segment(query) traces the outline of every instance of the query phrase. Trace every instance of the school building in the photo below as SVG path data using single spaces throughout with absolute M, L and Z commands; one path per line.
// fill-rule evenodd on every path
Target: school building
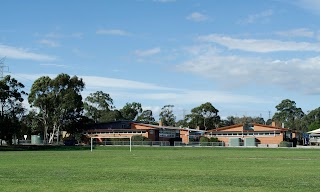
M 135 135 L 140 135 L 145 137 L 151 141 L 169 141 L 172 146 L 175 141 L 180 141 L 184 143 L 189 143 L 189 138 L 195 139 L 200 137 L 200 136 L 204 135 L 205 131 L 194 129 L 177 127 L 167 126 L 163 126 L 162 124 L 156 125 L 138 122 L 132 121 L 126 121 L 122 120 L 120 121 L 116 121 L 104 123 L 99 123 L 91 125 L 82 134 L 89 138 L 92 137 L 108 138 L 131 137 Z
M 255 143 L 262 144 L 279 144 L 283 141 L 290 140 L 294 138 L 298 138 L 300 135 L 296 132 L 290 130 L 290 129 L 282 127 L 273 122 L 271 126 L 253 123 L 244 125 L 245 124 L 240 124 L 223 127 L 212 130 L 209 130 L 206 134 L 207 137 L 216 137 L 220 141 L 227 143 L 231 143 L 232 141 L 237 140 L 241 143 L 241 142 L 245 142 L 248 138 L 254 139 Z

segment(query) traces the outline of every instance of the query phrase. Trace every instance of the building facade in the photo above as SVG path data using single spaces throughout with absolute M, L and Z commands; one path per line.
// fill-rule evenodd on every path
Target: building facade
M 214 137 L 218 138 L 219 141 L 224 141 L 222 142 L 228 143 L 232 140 L 237 139 L 241 141 L 239 142 L 244 142 L 246 138 L 255 138 L 257 144 L 280 144 L 280 142 L 284 141 L 289 138 L 296 137 L 295 133 L 292 133 L 288 128 L 284 128 L 252 123 L 254 124 L 250 124 L 246 125 L 240 124 L 218 128 L 213 130 L 209 130 L 206 134 L 207 137 Z

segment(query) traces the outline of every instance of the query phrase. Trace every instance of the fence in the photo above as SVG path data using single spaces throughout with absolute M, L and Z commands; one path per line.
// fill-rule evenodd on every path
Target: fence
M 193 147 L 255 147 L 268 148 L 287 147 L 294 147 L 294 143 L 292 142 L 288 142 L 277 144 L 262 144 L 259 142 L 251 143 L 241 142 L 234 144 L 236 143 L 226 142 L 190 142 L 186 144 L 187 143 L 180 142 L 176 142 L 175 141 L 174 146 L 186 146 Z
M 220 147 L 218 146 L 222 147 L 226 145 L 225 144 L 224 142 L 191 142 L 187 143 L 179 142 L 175 141 L 177 142 L 174 142 L 174 146 L 185 146 L 200 147 L 208 146 L 215 147 Z
M 170 142 L 166 141 L 132 141 L 131 144 L 133 146 L 170 146 Z M 130 141 L 103 141 L 101 142 L 94 142 L 94 144 L 98 145 L 109 146 L 107 145 L 123 146 L 130 145 Z
M 288 147 L 295 147 L 293 142 L 285 142 L 278 144 L 262 144 L 259 142 L 255 142 L 254 144 L 250 143 L 241 142 L 234 144 L 236 143 L 226 142 L 194 142 L 184 143 L 179 141 L 175 141 L 174 144 L 175 147 L 252 147 L 267 148 Z M 160 146 L 158 147 L 165 146 L 171 146 L 169 141 L 132 141 L 131 145 L 134 146 Z M 93 145 L 112 146 L 110 145 L 119 146 L 128 146 L 130 145 L 130 141 L 106 141 L 98 142 L 94 141 Z M 31 144 L 31 140 L 19 140 L 18 143 L 20 145 L 29 145 Z M 3 145 L 7 144 L 3 140 Z

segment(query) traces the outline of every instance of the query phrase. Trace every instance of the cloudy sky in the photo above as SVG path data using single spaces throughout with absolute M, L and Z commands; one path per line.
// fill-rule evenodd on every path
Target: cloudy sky
M 156 117 L 161 107 L 167 104 L 173 104 L 178 118 L 187 113 L 194 107 L 209 101 L 219 110 L 222 117 L 247 115 L 267 118 L 275 112 L 275 106 L 284 99 L 292 99 L 306 112 L 320 106 L 320 0 L 245 0 L 241 1 L 227 0 L 99 0 L 92 1 L 78 0 L 57 0 L 51 1 L 31 0 L 27 1 L 11 0 L 1 0 L 0 57 L 6 57 L 4 63 L 10 68 L 4 74 L 13 76 L 26 85 L 26 91 L 29 91 L 34 80 L 44 75 L 54 77 L 61 72 L 84 78 L 87 87 L 83 92 L 84 97 L 91 93 L 101 90 L 111 95 L 117 108 L 121 108 L 126 102 L 140 102 L 145 109 L 152 109 Z

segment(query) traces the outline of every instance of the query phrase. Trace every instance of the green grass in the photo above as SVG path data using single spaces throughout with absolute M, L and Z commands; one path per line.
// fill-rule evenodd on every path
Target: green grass
M 260 191 L 320 191 L 320 150 L 312 149 L 273 149 L 239 148 L 152 148 L 134 147 L 130 154 L 128 147 L 98 147 L 92 153 L 88 150 L 54 151 L 0 151 L 0 191 L 17 191 L 21 192 L 30 191 L 67 191 L 86 191 L 160 191 Z

